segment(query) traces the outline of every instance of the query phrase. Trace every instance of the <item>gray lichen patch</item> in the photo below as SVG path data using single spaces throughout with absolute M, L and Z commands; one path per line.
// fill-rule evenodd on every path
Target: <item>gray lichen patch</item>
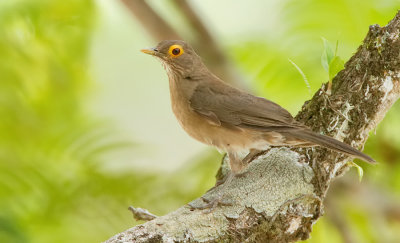
M 312 194 L 314 189 L 310 182 L 313 176 L 313 170 L 306 164 L 298 163 L 299 157 L 297 153 L 285 148 L 273 148 L 267 154 L 263 155 L 252 161 L 245 173 L 246 176 L 235 178 L 226 190 L 224 198 L 232 201 L 233 206 L 220 208 L 215 211 L 223 210 L 225 215 L 229 218 L 238 218 L 245 207 L 252 208 L 258 213 L 262 213 L 267 216 L 272 216 L 285 201 L 298 197 L 299 195 Z M 221 193 L 220 188 L 216 188 L 203 196 L 209 200 L 211 200 L 216 197 Z M 204 203 L 201 198 L 192 202 L 191 204 L 199 206 Z

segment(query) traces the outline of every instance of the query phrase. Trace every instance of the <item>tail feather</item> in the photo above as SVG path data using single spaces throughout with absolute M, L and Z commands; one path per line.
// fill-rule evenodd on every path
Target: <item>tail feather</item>
M 327 148 L 359 158 L 365 161 L 373 164 L 377 162 L 376 161 L 367 155 L 354 148 L 347 144 L 339 141 L 331 137 L 319 134 L 314 132 L 310 130 L 298 130 L 290 133 L 290 136 L 303 140 L 314 143 Z

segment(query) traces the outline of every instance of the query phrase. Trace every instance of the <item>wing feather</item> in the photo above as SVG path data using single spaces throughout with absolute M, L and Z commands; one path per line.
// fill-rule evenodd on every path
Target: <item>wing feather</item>
M 272 130 L 289 130 L 305 128 L 305 126 L 295 121 L 289 112 L 275 103 L 260 97 L 253 96 L 225 84 L 221 83 L 213 83 L 213 85 L 200 84 L 194 91 L 190 100 L 191 108 L 198 113 L 210 120 L 215 124 L 219 124 L 222 126 L 235 126 L 257 130 L 271 131 Z

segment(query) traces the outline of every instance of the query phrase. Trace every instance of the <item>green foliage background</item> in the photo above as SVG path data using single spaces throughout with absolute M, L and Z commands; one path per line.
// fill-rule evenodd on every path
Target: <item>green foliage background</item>
M 94 0 L 55 1 L 51 0 L 19 0 L 0 2 L 0 242 L 99 242 L 135 224 L 126 208 L 131 204 L 144 207 L 157 214 L 163 214 L 186 203 L 212 186 L 220 155 L 210 150 L 195 158 L 186 166 L 171 173 L 145 172 L 133 169 L 111 172 L 107 169 L 110 162 L 106 154 L 117 153 L 123 148 L 133 149 L 137 145 L 123 137 L 113 124 L 112 118 L 101 118 L 87 106 L 96 90 L 91 76 L 88 58 L 92 36 L 101 15 Z M 393 17 L 400 5 L 398 1 L 378 0 L 327 1 L 309 0 L 287 0 L 282 2 L 281 20 L 283 24 L 276 31 L 263 38 L 249 36 L 227 43 L 223 47 L 242 72 L 251 77 L 253 87 L 257 93 L 277 102 L 295 113 L 310 95 L 299 73 L 289 62 L 288 58 L 294 61 L 307 76 L 313 93 L 319 88 L 322 82 L 328 81 L 328 74 L 321 66 L 322 36 L 334 43 L 339 40 L 339 54 L 345 61 L 350 57 L 365 36 L 368 25 L 375 23 L 384 25 Z M 400 195 L 400 105 L 396 104 L 368 142 L 364 151 L 382 163 L 375 167 L 365 167 L 365 180 L 398 202 Z M 357 242 L 393 242 L 400 239 L 400 221 L 371 212 L 345 197 L 341 197 L 340 208 Z M 311 242 L 341 242 L 344 238 L 328 219 L 324 218 L 314 226 Z

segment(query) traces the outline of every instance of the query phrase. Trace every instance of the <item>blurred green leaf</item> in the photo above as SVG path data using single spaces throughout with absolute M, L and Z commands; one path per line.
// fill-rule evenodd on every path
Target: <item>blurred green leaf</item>
M 324 49 L 321 58 L 321 63 L 324 68 L 328 73 L 330 69 L 329 68 L 333 58 L 334 58 L 335 55 L 332 48 L 330 44 L 325 38 L 321 37 L 323 41 Z
M 338 56 L 334 56 L 334 57 L 329 64 L 329 80 L 332 80 L 336 75 L 336 74 L 344 68 L 344 61 Z
M 344 62 L 338 55 L 337 57 L 338 42 L 337 40 L 335 50 L 334 52 L 331 46 L 331 45 L 328 40 L 322 37 L 324 48 L 323 53 L 321 57 L 321 63 L 324 68 L 328 73 L 329 81 L 333 81 L 332 80 L 336 75 L 336 74 L 344 68 Z

